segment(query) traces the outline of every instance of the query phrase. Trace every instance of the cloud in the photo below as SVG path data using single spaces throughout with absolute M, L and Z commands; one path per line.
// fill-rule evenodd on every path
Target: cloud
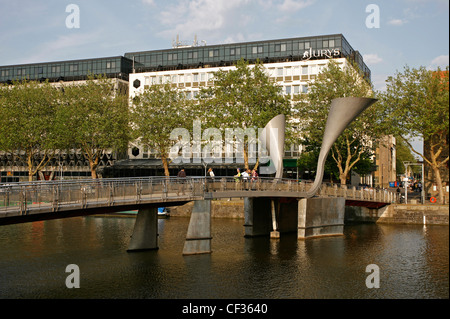
M 88 33 L 77 33 L 62 35 L 58 36 L 55 40 L 44 43 L 38 48 L 35 51 L 32 55 L 25 59 L 23 63 L 32 63 L 56 60 L 62 60 L 71 55 L 78 53 L 80 48 L 85 48 L 97 44 L 101 38 L 99 32 L 90 32 Z
M 400 26 L 408 22 L 406 21 L 408 20 L 396 19 L 392 19 L 387 22 L 390 25 L 396 26 Z
M 163 26 L 168 27 L 158 34 L 164 37 L 173 37 L 178 34 L 184 37 L 192 37 L 196 34 L 211 34 L 223 30 L 227 30 L 228 34 L 234 28 L 237 30 L 243 28 L 249 20 L 245 15 L 242 7 L 250 2 L 250 0 L 196 0 L 190 1 L 182 0 L 178 0 L 176 4 L 168 7 L 160 13 L 159 20 Z
M 370 64 L 375 64 L 379 63 L 383 61 L 382 57 L 381 59 L 377 54 L 366 54 L 362 56 L 365 63 Z
M 449 55 L 440 55 L 432 60 L 430 68 L 434 69 L 435 68 L 439 67 L 444 68 L 449 65 Z
M 283 3 L 278 6 L 278 9 L 285 12 L 291 12 L 300 10 L 311 5 L 316 1 L 314 0 L 284 0 Z
M 151 6 L 155 5 L 155 1 L 153 0 L 142 0 L 142 3 L 147 5 L 151 5 Z

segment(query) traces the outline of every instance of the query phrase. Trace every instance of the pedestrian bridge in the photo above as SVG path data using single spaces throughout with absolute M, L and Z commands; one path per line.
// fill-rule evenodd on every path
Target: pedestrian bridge
M 121 178 L 113 179 L 45 181 L 14 183 L 0 185 L 0 224 L 9 224 L 41 220 L 132 210 L 148 207 L 177 206 L 191 201 L 226 198 L 289 198 L 294 199 L 307 198 L 307 192 L 313 184 L 290 179 L 279 179 L 259 177 L 255 179 L 236 179 L 232 177 L 189 177 L 185 178 L 167 177 L 142 177 L 138 178 Z M 346 202 L 352 205 L 378 208 L 398 201 L 398 194 L 382 190 L 370 190 L 354 187 L 345 187 L 323 183 L 315 196 L 320 198 L 339 197 L 345 198 Z

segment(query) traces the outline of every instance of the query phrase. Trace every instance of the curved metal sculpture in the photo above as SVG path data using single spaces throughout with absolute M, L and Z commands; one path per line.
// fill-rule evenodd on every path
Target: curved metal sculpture
M 285 115 L 281 114 L 271 119 L 262 131 L 260 135 L 260 139 L 263 147 L 267 150 L 270 156 L 270 165 L 267 167 L 260 167 L 260 174 L 271 174 L 275 173 L 275 178 L 282 178 L 283 170 L 283 157 L 284 153 L 285 133 Z
M 315 180 L 312 186 L 307 193 L 307 197 L 311 197 L 316 194 L 322 182 L 325 162 L 329 152 L 333 144 L 339 136 L 354 119 L 377 100 L 372 98 L 348 97 L 333 99 L 331 104 L 323 137 L 322 144 L 318 160 Z

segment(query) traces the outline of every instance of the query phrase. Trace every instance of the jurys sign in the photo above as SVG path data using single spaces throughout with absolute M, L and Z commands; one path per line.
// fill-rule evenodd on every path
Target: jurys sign
M 311 48 L 308 50 L 304 51 L 302 59 L 304 60 L 308 60 L 312 58 L 335 58 L 340 56 L 340 50 L 336 48 L 334 49 L 326 49 L 314 50 Z

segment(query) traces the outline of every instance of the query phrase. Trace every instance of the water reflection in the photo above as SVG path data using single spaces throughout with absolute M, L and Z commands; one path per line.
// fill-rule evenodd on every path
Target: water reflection
M 216 219 L 212 220 L 212 254 L 191 256 L 182 256 L 184 241 L 189 222 L 188 218 L 159 219 L 159 250 L 135 253 L 126 252 L 134 224 L 134 218 L 78 217 L 74 218 L 6 226 L 0 228 L 0 298 L 281 298 L 285 299 L 298 298 L 449 298 L 448 257 L 448 226 L 414 226 L 361 224 L 344 227 L 344 235 L 317 239 L 298 240 L 296 234 L 283 234 L 277 241 L 266 237 L 244 238 L 243 220 Z M 66 289 L 65 284 L 65 266 L 73 263 L 79 265 L 81 276 L 81 289 Z M 377 264 L 380 269 L 380 289 L 368 289 L 364 283 L 368 274 L 365 270 L 368 264 Z

